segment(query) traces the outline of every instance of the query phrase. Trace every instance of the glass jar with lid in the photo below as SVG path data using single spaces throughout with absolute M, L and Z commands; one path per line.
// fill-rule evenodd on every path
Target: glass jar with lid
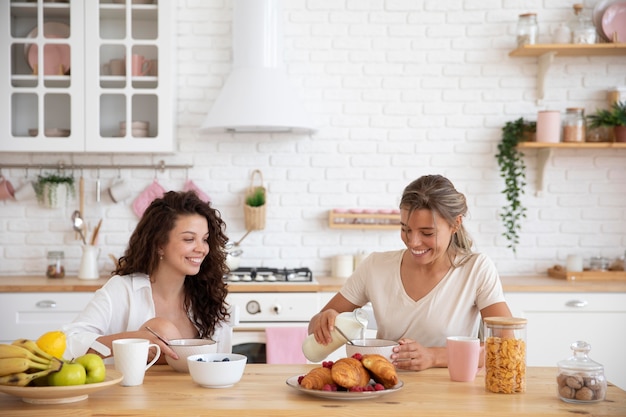
M 604 375 L 604 369 L 602 365 L 589 358 L 588 354 L 591 349 L 591 345 L 584 341 L 577 341 L 569 345 L 573 352 L 573 356 L 557 363 L 558 368 L 557 383 L 557 392 L 560 399 L 566 402 L 577 403 L 586 403 L 602 401 L 606 398 L 607 382 Z
M 586 136 L 586 122 L 583 108 L 567 108 L 563 121 L 563 142 L 585 142 Z
M 65 272 L 63 263 L 64 257 L 64 251 L 49 251 L 47 255 L 47 263 L 46 276 L 49 278 L 62 278 L 65 276 Z
M 488 317 L 484 319 L 485 329 L 485 387 L 487 391 L 508 394 L 525 392 L 526 388 L 526 331 L 527 319 L 511 317 Z
M 569 26 L 570 28 L 572 43 L 575 44 L 592 44 L 596 43 L 596 29 L 590 17 L 586 16 L 583 12 L 583 4 L 574 4 L 573 7 L 574 11 L 574 15 L 570 20 Z
M 517 26 L 517 44 L 519 48 L 525 45 L 532 45 L 537 43 L 538 32 L 538 28 L 537 19 L 536 13 L 528 13 L 519 15 Z

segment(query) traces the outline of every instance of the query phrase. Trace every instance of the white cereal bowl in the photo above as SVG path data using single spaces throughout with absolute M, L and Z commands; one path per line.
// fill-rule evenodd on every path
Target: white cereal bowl
M 168 356 L 165 357 L 167 362 L 175 371 L 188 373 L 189 371 L 187 360 L 188 356 L 209 353 L 215 353 L 217 350 L 217 345 L 215 341 L 208 339 L 172 339 L 174 340 L 169 340 L 170 348 L 176 352 L 180 359 L 175 360 Z
M 352 341 L 353 345 L 345 344 L 347 358 L 357 353 L 364 355 L 367 354 L 379 354 L 391 361 L 390 357 L 393 352 L 393 348 L 399 345 L 397 341 L 378 339 L 358 339 Z
M 247 359 L 246 355 L 227 353 L 212 353 L 210 354 L 202 354 L 189 356 L 187 359 L 190 375 L 194 382 L 204 387 L 211 388 L 222 388 L 229 387 L 239 382 L 243 375 Z

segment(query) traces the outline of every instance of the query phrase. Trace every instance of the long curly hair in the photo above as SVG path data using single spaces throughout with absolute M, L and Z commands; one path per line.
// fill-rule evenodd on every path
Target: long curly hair
M 202 263 L 198 275 L 186 276 L 184 283 L 184 308 L 190 313 L 201 338 L 211 337 L 218 323 L 227 320 L 229 316 L 226 303 L 227 287 L 223 278 L 227 271 L 225 246 L 228 240 L 224 232 L 226 226 L 219 211 L 211 207 L 210 203 L 203 202 L 194 191 L 181 192 L 169 191 L 161 198 L 155 199 L 144 213 L 131 236 L 126 250 L 113 274 L 124 275 L 143 273 L 149 276 L 157 269 L 159 262 L 158 249 L 166 245 L 177 220 L 182 216 L 197 214 L 207 218 L 209 233 L 208 239 L 209 251 Z
M 425 175 L 415 180 L 405 187 L 400 203 L 400 208 L 408 210 L 410 216 L 414 211 L 422 209 L 430 210 L 433 214 L 441 217 L 452 227 L 457 229 L 452 236 L 446 251 L 448 257 L 452 265 L 456 267 L 467 261 L 472 253 L 472 241 L 462 222 L 457 226 L 456 220 L 458 216 L 465 217 L 468 211 L 465 195 L 457 191 L 450 180 L 440 175 Z M 456 263 L 455 259 L 458 254 L 463 256 L 460 263 Z

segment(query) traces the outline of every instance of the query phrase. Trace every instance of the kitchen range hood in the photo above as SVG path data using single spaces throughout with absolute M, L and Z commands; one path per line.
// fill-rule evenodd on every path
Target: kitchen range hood
M 290 85 L 282 60 L 282 13 L 279 0 L 233 0 L 233 69 L 200 129 L 201 132 L 221 132 L 225 131 L 246 132 L 292 132 L 311 133 L 316 130 L 310 117 L 297 97 L 294 87 Z

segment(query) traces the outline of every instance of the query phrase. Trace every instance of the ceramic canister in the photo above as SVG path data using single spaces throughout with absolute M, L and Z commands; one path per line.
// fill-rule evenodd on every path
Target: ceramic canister
M 561 115 L 559 111 L 553 110 L 546 110 L 544 111 L 539 111 L 538 113 L 536 127 L 536 138 L 537 142 L 545 142 L 556 143 L 560 142 L 561 132 Z

